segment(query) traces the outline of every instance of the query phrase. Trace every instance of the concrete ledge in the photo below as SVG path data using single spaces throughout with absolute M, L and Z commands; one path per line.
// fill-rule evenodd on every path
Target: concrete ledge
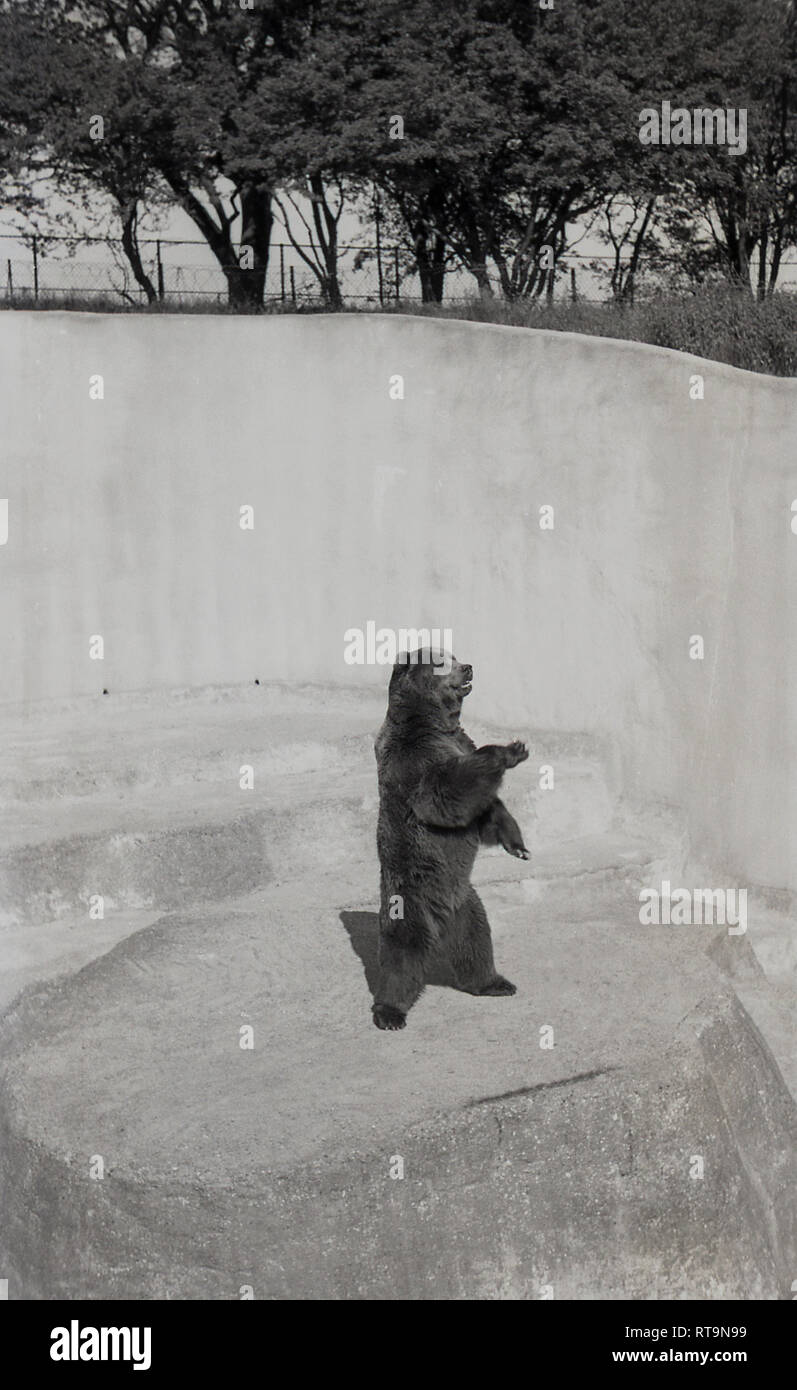
M 384 713 L 384 696 L 331 688 L 292 691 L 268 686 L 245 689 L 119 697 L 111 702 L 81 700 L 7 717 L 0 759 L 0 786 L 8 808 L 0 814 L 0 930 L 48 922 L 88 911 L 89 898 L 102 893 L 107 910 L 172 909 L 194 902 L 225 900 L 281 878 L 305 875 L 310 858 L 318 871 L 357 862 L 369 878 L 376 872 L 374 838 L 377 794 L 373 740 Z M 615 821 L 615 799 L 607 779 L 607 756 L 600 740 L 585 733 L 523 730 L 531 758 L 514 776 L 510 799 L 534 849 L 608 833 Z M 538 791 L 536 764 L 556 760 L 557 795 Z M 506 738 L 506 731 L 468 723 L 477 741 Z M 253 768 L 253 789 L 240 790 L 241 765 Z M 503 853 L 498 856 L 505 874 L 514 867 Z

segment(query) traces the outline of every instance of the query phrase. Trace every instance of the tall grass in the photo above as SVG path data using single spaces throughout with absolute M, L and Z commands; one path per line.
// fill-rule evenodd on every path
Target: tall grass
M 783 291 L 760 303 L 748 294 L 728 288 L 715 288 L 684 295 L 659 295 L 632 304 L 559 301 L 508 302 L 500 299 L 475 299 L 437 306 L 409 302 L 380 307 L 376 305 L 346 308 L 347 313 L 383 312 L 469 320 L 638 341 L 679 350 L 752 371 L 781 376 L 797 376 L 797 296 Z M 19 293 L 6 308 L 66 309 L 98 312 L 222 314 L 236 313 L 225 303 L 167 301 L 157 305 L 130 305 L 112 297 L 67 295 L 54 300 L 38 299 Z M 281 303 L 264 307 L 261 313 L 328 312 L 320 302 L 305 302 L 296 307 Z
M 783 292 L 759 303 L 746 293 L 720 287 L 693 294 L 652 298 L 633 304 L 610 303 L 602 304 L 565 301 L 517 303 L 489 299 L 448 306 L 395 306 L 393 311 L 464 319 L 538 329 L 580 333 L 642 342 L 679 350 L 755 372 L 784 376 L 797 376 L 797 297 Z

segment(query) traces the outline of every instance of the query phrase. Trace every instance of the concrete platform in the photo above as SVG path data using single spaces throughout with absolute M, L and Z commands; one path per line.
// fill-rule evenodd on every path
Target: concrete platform
M 2 1116 L 6 1167 L 2 1205 L 12 1297 L 234 1298 L 246 1283 L 262 1298 L 383 1298 L 538 1297 L 549 1282 L 558 1297 L 787 1297 L 794 1265 L 794 1106 L 763 1039 L 706 953 L 634 922 L 631 902 L 624 920 L 579 922 L 535 913 L 510 886 L 485 895 L 493 914 L 498 960 L 520 989 L 512 1000 L 477 1000 L 441 986 L 428 988 L 401 1036 L 378 1034 L 369 1017 L 376 940 L 373 907 L 342 895 L 339 879 L 275 888 L 217 909 L 172 916 L 134 935 L 70 980 L 26 995 L 6 1020 Z M 238 1046 L 242 1023 L 254 1029 L 253 1050 Z M 105 1161 L 103 1180 L 88 1177 L 93 1154 Z M 404 1181 L 388 1175 L 395 1155 L 404 1159 Z M 540 1048 L 541 1027 L 553 1027 L 554 1048 Z M 701 1157 L 703 1178 L 689 1175 Z

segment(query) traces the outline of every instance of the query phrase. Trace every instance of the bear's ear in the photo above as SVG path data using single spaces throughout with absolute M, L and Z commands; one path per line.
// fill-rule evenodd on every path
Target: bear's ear
M 438 655 L 433 648 L 421 647 L 410 652 L 400 651 L 397 655 L 394 665 L 394 671 L 399 668 L 405 671 L 409 669 L 416 670 L 420 668 L 434 668 L 438 660 Z
M 406 676 L 411 669 L 410 665 L 409 654 L 404 652 L 398 654 L 393 666 L 389 686 L 389 692 L 391 693 L 396 689 Z
M 419 668 L 416 653 L 399 652 L 394 663 L 389 684 L 389 697 L 403 687 L 409 679 L 415 675 Z

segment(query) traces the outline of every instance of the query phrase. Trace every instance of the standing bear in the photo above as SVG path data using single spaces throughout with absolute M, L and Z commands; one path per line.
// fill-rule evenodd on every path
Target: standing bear
M 459 989 L 477 995 L 512 995 L 516 987 L 495 971 L 488 916 L 469 878 L 480 844 L 499 844 L 519 859 L 529 859 L 518 825 L 496 794 L 505 771 L 529 757 L 522 742 L 477 748 L 460 726 L 461 702 L 471 691 L 472 668 L 441 652 L 424 649 L 397 657 L 390 680 L 387 715 L 375 742 L 380 798 L 377 840 L 381 871 L 381 898 L 379 924 L 379 973 L 372 1014 L 376 1027 L 392 1031 L 405 1027 L 407 1013 L 423 991 L 431 967 L 445 961 Z

